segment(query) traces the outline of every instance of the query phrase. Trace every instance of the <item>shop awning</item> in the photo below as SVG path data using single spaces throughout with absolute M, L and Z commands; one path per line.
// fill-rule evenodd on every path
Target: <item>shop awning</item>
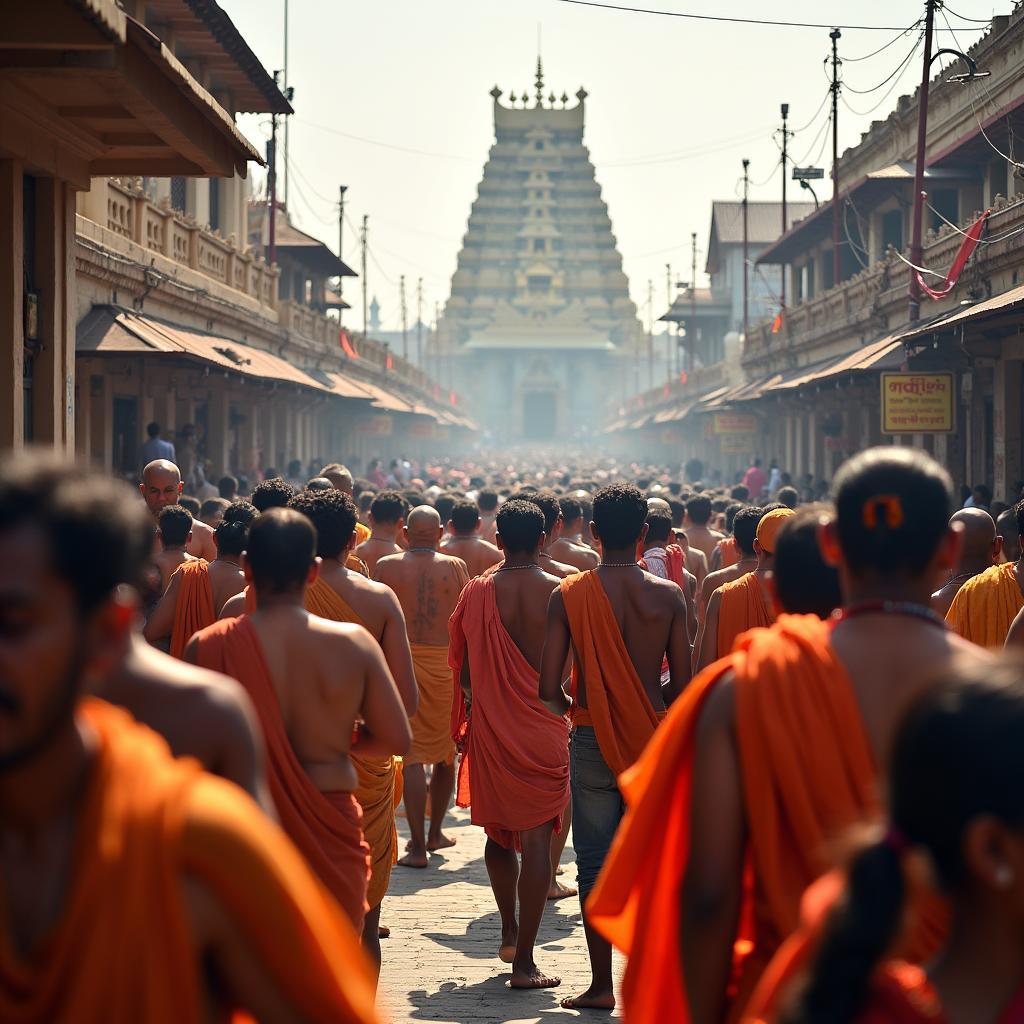
M 1024 284 L 969 306 L 962 307 L 936 319 L 929 323 L 906 331 L 901 336 L 902 340 L 906 341 L 941 333 L 973 324 L 992 321 L 1002 316 L 1018 318 L 1024 310 Z
M 90 177 L 117 174 L 232 176 L 237 171 L 245 174 L 248 160 L 262 163 L 261 154 L 251 145 L 224 110 L 159 39 L 133 18 L 103 0 L 34 0 L 9 11 L 0 27 L 0 99 L 6 114 L 0 121 L 0 151 L 4 151 L 8 131 L 14 140 L 35 137 L 52 140 L 39 150 L 44 155 L 54 149 L 52 138 L 63 140 L 60 176 L 88 189 Z

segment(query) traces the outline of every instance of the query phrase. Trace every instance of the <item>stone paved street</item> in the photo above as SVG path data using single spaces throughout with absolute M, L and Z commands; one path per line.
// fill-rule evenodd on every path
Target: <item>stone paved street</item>
M 381 1007 L 395 1024 L 413 1021 L 435 1021 L 450 1024 L 505 1022 L 522 1024 L 561 1019 L 570 1021 L 585 1015 L 559 1008 L 560 997 L 582 991 L 589 982 L 589 969 L 577 897 L 548 904 L 538 943 L 537 962 L 542 969 L 563 978 L 560 988 L 528 992 L 512 991 L 507 987 L 509 968 L 497 959 L 500 929 L 483 859 L 484 837 L 482 829 L 471 827 L 467 811 L 455 810 L 449 818 L 446 831 L 458 840 L 457 846 L 432 857 L 430 866 L 423 871 L 395 867 L 381 922 L 392 928 L 392 937 L 383 942 L 383 965 L 380 992 Z M 575 885 L 575 858 L 570 847 L 564 856 L 566 884 Z M 608 1014 L 589 1012 L 584 1017 L 597 1021 L 608 1018 Z M 400 836 L 404 829 L 404 818 L 399 818 Z

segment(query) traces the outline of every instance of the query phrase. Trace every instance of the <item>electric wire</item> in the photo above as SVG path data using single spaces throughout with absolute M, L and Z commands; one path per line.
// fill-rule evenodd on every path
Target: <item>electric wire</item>
M 960 20 L 972 23 L 987 25 L 991 23 L 991 19 L 977 19 L 964 16 L 954 11 L 944 4 L 940 10 L 947 12 Z
M 912 60 L 923 42 L 923 34 L 922 34 L 902 69 L 901 74 L 893 80 L 888 88 L 874 105 L 864 112 L 855 108 L 846 100 L 844 95 L 840 92 L 840 99 L 848 110 L 856 116 L 863 117 L 869 116 L 880 108 L 889 98 L 902 81 L 904 76 L 911 65 Z
M 820 104 L 808 122 L 800 128 L 792 130 L 792 134 L 795 135 L 802 133 L 812 126 L 829 100 L 831 90 L 829 88 L 824 95 Z
M 922 19 L 919 19 L 903 30 L 882 46 L 872 52 L 856 57 L 843 57 L 843 63 L 857 63 L 872 58 L 895 44 L 905 37 L 909 33 L 922 26 Z
M 892 73 L 880 82 L 868 89 L 862 90 L 853 88 L 844 80 L 843 85 L 844 91 L 848 91 L 858 95 L 868 95 L 885 86 L 895 78 L 902 73 L 917 51 L 920 45 L 920 36 L 918 40 L 909 52 L 897 66 Z
M 904 27 L 888 25 L 865 25 L 803 22 L 739 17 L 735 16 L 701 14 L 635 7 L 619 4 L 605 3 L 594 0 L 557 0 L 559 2 L 602 9 L 679 18 L 691 20 L 735 24 L 744 24 L 779 27 L 818 29 L 829 29 L 836 28 L 848 31 L 862 30 L 871 31 L 904 32 Z

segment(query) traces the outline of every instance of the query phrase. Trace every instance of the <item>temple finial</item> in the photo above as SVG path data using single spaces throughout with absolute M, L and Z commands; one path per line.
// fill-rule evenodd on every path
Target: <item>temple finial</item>
M 535 81 L 536 87 L 536 106 L 540 108 L 543 104 L 543 93 L 544 81 L 541 57 L 538 54 L 537 65 L 537 69 Z

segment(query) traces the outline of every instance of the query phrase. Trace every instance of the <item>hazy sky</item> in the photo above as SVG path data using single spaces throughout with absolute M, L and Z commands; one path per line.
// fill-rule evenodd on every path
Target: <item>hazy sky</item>
M 337 185 L 348 185 L 346 213 L 354 226 L 370 214 L 369 292 L 379 298 L 386 329 L 399 327 L 398 280 L 405 273 L 410 323 L 414 320 L 416 279 L 423 277 L 425 319 L 429 321 L 435 301 L 443 304 L 493 133 L 491 88 L 532 92 L 540 31 L 547 92 L 588 90 L 585 134 L 635 300 L 646 323 L 647 279 L 655 282 L 655 315 L 665 311 L 665 263 L 672 262 L 674 279 L 690 279 L 690 232 L 698 232 L 698 268 L 703 268 L 712 199 L 737 199 L 742 157 L 751 159 L 752 199 L 779 199 L 778 148 L 771 135 L 779 124 L 779 102 L 789 102 L 791 128 L 807 126 L 827 95 L 828 30 L 725 24 L 602 10 L 551 0 L 289 0 L 289 76 L 296 112 L 290 127 L 290 210 L 299 226 L 337 247 Z M 848 30 L 840 41 L 840 56 L 857 59 L 896 38 L 880 55 L 844 65 L 848 107 L 840 104 L 840 151 L 855 142 L 871 120 L 888 116 L 901 92 L 912 92 L 921 76 L 918 57 L 881 89 L 861 95 L 887 78 L 910 53 L 918 34 Z M 634 5 L 707 14 L 907 27 L 922 14 L 924 0 L 647 0 Z M 267 69 L 284 67 L 284 0 L 220 0 Z M 828 105 L 790 144 L 793 158 L 829 169 L 830 135 L 823 128 Z M 1010 0 L 956 0 L 957 15 L 980 20 L 1011 9 Z M 347 322 L 360 328 L 359 281 L 346 281 Z M 962 48 L 974 40 L 980 27 L 949 15 Z M 249 117 L 241 125 L 255 142 L 269 135 L 269 120 Z M 357 238 L 346 224 L 344 258 L 358 271 Z M 790 199 L 808 197 L 791 181 Z

